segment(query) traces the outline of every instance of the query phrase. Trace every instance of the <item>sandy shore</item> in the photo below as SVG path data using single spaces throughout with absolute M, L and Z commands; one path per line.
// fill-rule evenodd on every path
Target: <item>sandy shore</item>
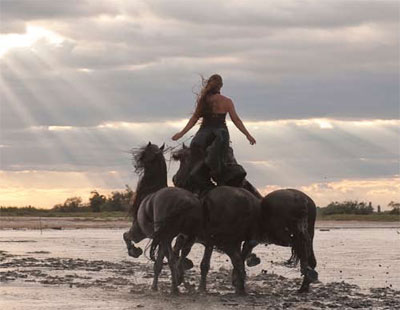
M 104 219 L 96 218 L 92 218 L 56 217 L 26 217 L 18 216 L 16 217 L 0 217 L 0 229 L 74 229 L 97 228 L 103 229 L 106 228 L 130 228 L 130 220 L 127 218 L 108 218 Z M 316 225 L 316 229 L 363 228 L 400 228 L 400 222 L 387 222 L 365 221 L 317 221 Z

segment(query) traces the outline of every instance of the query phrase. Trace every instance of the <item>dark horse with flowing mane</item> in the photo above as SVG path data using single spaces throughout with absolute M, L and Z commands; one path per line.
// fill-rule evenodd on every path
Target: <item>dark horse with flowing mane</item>
M 314 227 L 316 216 L 316 207 L 312 199 L 305 194 L 297 190 L 291 189 L 286 189 L 274 191 L 263 198 L 249 182 L 245 181 L 243 187 L 249 189 L 252 193 L 261 207 L 261 216 L 255 219 L 252 225 L 258 229 L 256 236 L 258 242 L 269 244 L 273 243 L 278 245 L 292 247 L 292 260 L 296 265 L 300 260 L 301 272 L 304 276 L 299 292 L 307 292 L 309 289 L 309 284 L 317 280 L 319 274 L 315 271 L 316 263 L 313 248 Z M 173 158 L 180 161 L 180 167 L 173 179 L 176 186 L 191 189 L 188 176 L 190 159 L 190 148 L 183 146 L 183 148 L 175 152 Z M 241 256 L 245 260 L 250 254 L 255 244 L 248 240 L 244 243 Z M 214 212 L 212 208 L 210 212 Z
M 204 254 L 201 263 L 201 280 L 199 290 L 206 291 L 206 279 L 209 269 L 211 256 L 214 248 L 220 249 L 229 256 L 233 266 L 232 277 L 232 283 L 237 294 L 245 294 L 245 285 L 246 273 L 244 265 L 244 260 L 248 253 L 243 254 L 241 247 L 242 243 L 251 244 L 251 240 L 256 240 L 258 235 L 259 229 L 256 224 L 257 220 L 260 216 L 260 209 L 259 200 L 246 189 L 226 186 L 218 186 L 210 191 L 202 197 L 204 231 L 202 235 L 198 236 L 200 242 L 204 244 L 205 248 Z
M 192 240 L 201 228 L 202 213 L 200 201 L 193 193 L 181 188 L 167 187 L 167 168 L 163 154 L 164 144 L 161 148 L 149 142 L 149 144 L 132 153 L 136 172 L 141 175 L 136 191 L 136 197 L 134 202 L 131 206 L 134 218 L 132 226 L 123 236 L 126 243 L 129 255 L 137 257 L 142 253 L 141 249 L 134 247 L 133 242 L 139 242 L 147 237 L 153 239 L 149 255 L 154 262 L 154 276 L 152 290 L 158 290 L 158 277 L 162 269 L 163 259 L 166 255 L 171 271 L 172 285 L 171 289 L 173 293 L 178 293 L 178 285 L 183 281 L 184 263 L 185 255 L 178 258 L 171 245 L 172 240 L 180 233 Z

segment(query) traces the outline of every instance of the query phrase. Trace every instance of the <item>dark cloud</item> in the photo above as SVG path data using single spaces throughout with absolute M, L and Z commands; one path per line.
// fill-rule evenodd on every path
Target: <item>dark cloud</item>
M 351 26 L 365 23 L 386 22 L 397 22 L 399 17 L 398 10 L 399 6 L 397 1 L 384 1 L 380 2 L 374 1 L 341 0 L 319 1 L 252 1 L 250 5 L 246 2 L 237 1 L 233 2 L 225 1 L 215 1 L 211 0 L 198 2 L 191 2 L 183 0 L 170 1 L 152 0 L 148 2 L 153 12 L 164 18 L 172 18 L 180 21 L 184 20 L 189 23 L 208 24 L 238 25 L 246 27 L 262 26 L 267 27 L 310 27 L 325 28 Z
M 54 19 L 90 17 L 105 15 L 113 17 L 122 14 L 133 17 L 141 16 L 147 13 L 162 19 L 171 19 L 189 24 L 206 24 L 230 26 L 239 25 L 243 27 L 252 27 L 256 26 L 269 27 L 308 27 L 325 28 L 351 26 L 365 23 L 388 22 L 397 22 L 399 17 L 397 1 L 358 1 L 354 0 L 306 1 L 252 1 L 251 5 L 245 2 L 213 1 L 209 0 L 200 2 L 179 0 L 167 1 L 156 0 L 127 2 L 128 1 L 82 0 L 56 1 L 51 0 L 1 0 L 2 19 L 4 23 L 15 21 L 49 20 Z
M 0 4 L 2 23 L 1 32 L 22 32 L 21 24 L 24 23 L 36 20 L 69 19 L 97 16 L 103 14 L 110 15 L 114 15 L 119 12 L 118 7 L 114 5 L 111 1 L 99 0 L 94 1 L 86 0 L 70 0 L 66 1 L 50 0 L 1 0 Z M 11 27 L 7 25 L 11 23 Z

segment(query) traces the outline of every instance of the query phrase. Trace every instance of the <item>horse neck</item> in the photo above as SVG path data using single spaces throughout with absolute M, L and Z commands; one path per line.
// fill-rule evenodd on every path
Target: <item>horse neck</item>
M 145 168 L 144 173 L 137 186 L 136 195 L 136 199 L 135 204 L 140 204 L 143 199 L 148 195 L 157 191 L 160 189 L 168 186 L 167 181 L 167 173 L 165 161 L 159 163 L 152 166 L 151 169 Z

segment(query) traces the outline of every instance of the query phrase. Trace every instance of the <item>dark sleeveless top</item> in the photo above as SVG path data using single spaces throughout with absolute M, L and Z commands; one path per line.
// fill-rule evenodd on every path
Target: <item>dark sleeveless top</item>
M 209 127 L 214 128 L 219 128 L 226 127 L 226 121 L 225 123 L 226 113 L 209 113 L 205 115 L 204 114 L 203 119 L 201 124 L 201 128 Z

